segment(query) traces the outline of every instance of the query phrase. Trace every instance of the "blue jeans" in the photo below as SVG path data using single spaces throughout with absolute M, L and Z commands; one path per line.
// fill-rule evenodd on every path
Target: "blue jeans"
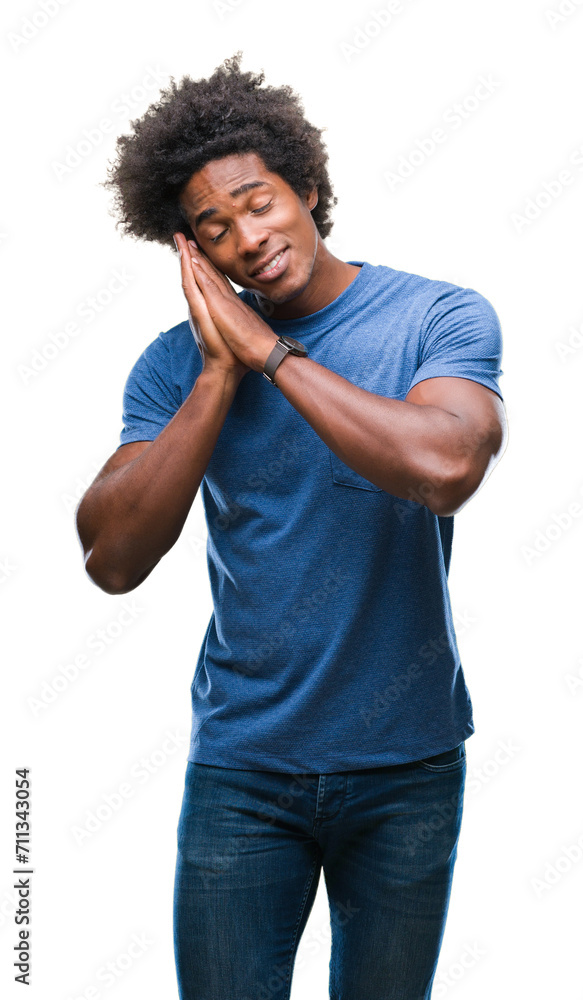
M 312 907 L 323 868 L 331 918 L 330 999 L 335 1000 L 425 1000 L 430 997 L 445 926 L 462 814 L 466 769 L 465 741 L 450 751 L 411 763 L 318 775 L 230 769 L 188 761 L 178 832 L 178 851 L 174 892 L 174 945 L 180 1000 L 289 1000 L 294 962 L 298 945 Z

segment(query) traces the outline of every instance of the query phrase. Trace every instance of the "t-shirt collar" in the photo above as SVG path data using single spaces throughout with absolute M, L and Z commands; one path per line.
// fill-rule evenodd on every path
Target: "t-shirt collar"
M 245 301 L 279 334 L 306 331 L 314 331 L 328 325 L 335 316 L 343 311 L 364 293 L 372 275 L 373 267 L 367 262 L 350 260 L 345 263 L 361 267 L 359 271 L 350 283 L 331 303 L 311 314 L 290 319 L 275 319 L 264 315 L 257 302 L 254 292 L 248 289 L 244 290 Z

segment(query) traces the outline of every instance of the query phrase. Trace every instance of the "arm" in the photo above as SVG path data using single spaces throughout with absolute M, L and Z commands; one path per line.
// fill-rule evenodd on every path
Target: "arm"
M 507 429 L 504 405 L 498 394 L 479 382 L 486 375 L 491 383 L 500 351 L 498 321 L 488 301 L 461 289 L 437 301 L 425 317 L 423 346 L 425 357 L 405 400 L 384 397 L 363 389 L 311 359 L 288 355 L 276 370 L 275 384 L 331 450 L 359 474 L 391 494 L 424 504 L 437 516 L 451 516 L 460 510 L 488 477 L 506 447 Z M 195 276 L 215 324 L 236 355 L 256 371 L 261 371 L 277 337 L 268 325 L 221 283 L 221 274 L 204 255 L 191 248 Z
M 425 504 L 436 515 L 453 516 L 476 493 L 502 455 L 506 440 L 506 420 L 502 400 L 491 390 L 466 378 L 433 378 L 417 383 L 403 401 L 370 393 L 310 359 L 288 355 L 278 367 L 275 376 L 276 385 L 333 452 L 358 473 L 393 495 Z
M 178 539 L 197 492 L 243 373 L 205 367 L 182 406 L 153 441 L 126 444 L 113 454 L 84 495 L 76 510 L 76 526 L 84 554 L 86 571 L 95 584 L 109 594 L 123 594 L 136 588 Z
M 179 538 L 241 379 L 249 369 L 231 350 L 216 328 L 194 279 L 189 258 L 182 254 L 181 264 L 182 286 L 188 304 L 191 329 L 202 358 L 203 368 L 187 398 L 178 409 L 164 383 L 163 371 L 168 361 L 159 353 L 151 368 L 148 357 L 152 348 L 163 351 L 158 337 L 136 362 L 124 391 L 124 415 L 134 437 L 143 433 L 145 439 L 124 444 L 112 455 L 82 498 L 75 512 L 78 536 L 83 550 L 86 570 L 91 579 L 108 594 L 122 594 L 135 589 L 148 575 Z

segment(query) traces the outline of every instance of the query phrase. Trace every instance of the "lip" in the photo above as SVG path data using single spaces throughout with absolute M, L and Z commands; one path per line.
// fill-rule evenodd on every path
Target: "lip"
M 274 280 L 286 269 L 289 261 L 289 246 L 283 249 L 282 256 L 278 262 L 269 272 L 252 274 L 251 277 L 255 280 L 264 282 Z M 282 251 L 278 250 L 265 260 L 264 263 L 259 265 L 259 267 L 263 266 L 275 257 L 275 256 Z

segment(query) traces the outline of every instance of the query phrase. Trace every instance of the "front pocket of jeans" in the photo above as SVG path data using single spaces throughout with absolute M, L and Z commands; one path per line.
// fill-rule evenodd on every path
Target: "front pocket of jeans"
M 462 767 L 466 761 L 465 742 L 462 742 L 456 747 L 447 751 L 416 761 L 417 765 L 421 768 L 428 771 L 442 773 L 452 771 Z

